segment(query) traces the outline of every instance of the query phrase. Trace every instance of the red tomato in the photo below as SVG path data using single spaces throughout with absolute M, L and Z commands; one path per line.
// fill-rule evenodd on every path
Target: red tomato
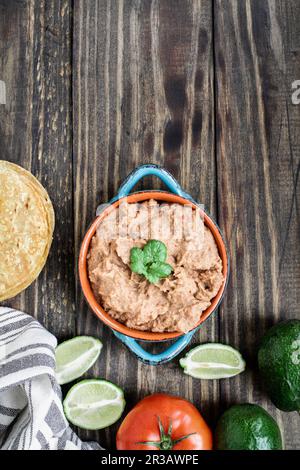
M 143 399 L 133 408 L 125 418 L 120 427 L 117 434 L 116 443 L 118 450 L 212 450 L 212 435 L 211 431 L 197 409 L 189 402 L 180 398 L 164 394 L 154 394 Z

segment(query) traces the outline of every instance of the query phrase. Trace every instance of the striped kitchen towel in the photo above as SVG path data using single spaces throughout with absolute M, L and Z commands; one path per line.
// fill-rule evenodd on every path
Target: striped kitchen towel
M 23 312 L 8 308 L 0 307 L 0 449 L 38 449 L 59 450 L 85 449 L 83 450 L 102 449 L 97 443 L 83 443 L 70 428 L 63 412 L 61 390 L 56 380 L 55 373 L 55 348 L 57 343 L 56 338 L 40 325 L 38 321 Z

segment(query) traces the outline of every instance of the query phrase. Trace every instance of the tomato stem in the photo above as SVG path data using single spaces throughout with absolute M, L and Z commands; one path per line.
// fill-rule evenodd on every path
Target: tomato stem
M 160 441 L 149 441 L 137 442 L 137 444 L 140 444 L 150 446 L 154 446 L 161 450 L 172 450 L 175 445 L 184 440 L 197 433 L 191 433 L 183 436 L 175 440 L 173 440 L 171 435 L 173 426 L 172 424 L 172 420 L 170 419 L 169 425 L 167 433 L 165 433 L 161 420 L 159 416 L 157 416 L 159 432 L 160 432 Z

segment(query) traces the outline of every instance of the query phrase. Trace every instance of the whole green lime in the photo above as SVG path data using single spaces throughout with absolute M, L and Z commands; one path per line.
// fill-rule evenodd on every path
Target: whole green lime
M 267 391 L 271 399 L 277 408 L 284 411 L 300 411 L 300 320 L 295 319 L 279 323 L 270 329 L 263 338 L 258 354 L 258 360 L 259 370 Z
M 251 404 L 241 404 L 230 407 L 220 418 L 217 425 L 215 435 L 215 448 L 218 450 L 282 450 L 282 439 L 280 430 L 276 422 L 264 409 L 257 405 Z

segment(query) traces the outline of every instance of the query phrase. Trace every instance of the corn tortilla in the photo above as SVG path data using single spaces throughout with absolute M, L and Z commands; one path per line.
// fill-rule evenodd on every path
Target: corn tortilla
M 44 266 L 51 246 L 54 227 L 54 210 L 47 192 L 32 174 L 19 166 L 6 161 L 0 160 L 0 301 L 12 298 L 30 285 L 39 274 Z

